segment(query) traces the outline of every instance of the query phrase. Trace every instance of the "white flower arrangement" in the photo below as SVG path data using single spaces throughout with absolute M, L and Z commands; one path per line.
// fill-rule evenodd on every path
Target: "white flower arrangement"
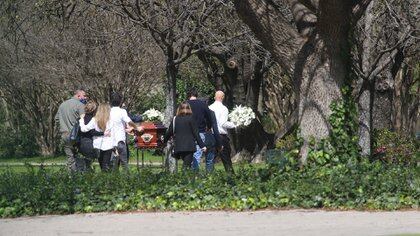
M 237 106 L 239 105 L 235 106 L 231 113 L 229 115 L 229 120 L 233 123 L 238 127 L 243 126 L 248 126 L 251 124 L 252 120 L 256 118 L 255 114 L 251 108 L 249 107 L 243 106 L 241 105 Z
M 151 108 L 143 113 L 143 119 L 144 121 L 155 122 L 163 122 L 164 118 L 164 117 L 163 113 L 153 108 Z

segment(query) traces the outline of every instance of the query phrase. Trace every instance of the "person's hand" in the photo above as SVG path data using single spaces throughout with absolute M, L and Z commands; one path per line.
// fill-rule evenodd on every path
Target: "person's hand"
M 106 130 L 104 133 L 105 138 L 106 137 L 110 137 L 111 135 L 111 131 L 110 130 Z
M 144 127 L 142 126 L 138 126 L 137 129 L 137 131 L 142 132 L 144 131 Z
M 204 152 L 207 152 L 207 147 L 204 147 L 200 149 Z
M 132 132 L 134 128 L 129 126 L 129 127 L 124 130 L 128 133 L 131 133 Z

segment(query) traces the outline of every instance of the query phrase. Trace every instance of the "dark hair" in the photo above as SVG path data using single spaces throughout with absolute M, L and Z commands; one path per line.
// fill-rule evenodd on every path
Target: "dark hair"
M 188 99 L 194 96 L 194 97 L 198 97 L 198 92 L 196 88 L 190 88 L 187 93 L 187 97 Z
M 177 110 L 176 116 L 181 116 L 192 115 L 192 111 L 190 106 L 188 102 L 184 102 L 180 104 Z
M 122 96 L 118 93 L 114 92 L 116 93 L 112 93 L 111 95 L 110 102 L 112 107 L 120 106 L 122 103 Z

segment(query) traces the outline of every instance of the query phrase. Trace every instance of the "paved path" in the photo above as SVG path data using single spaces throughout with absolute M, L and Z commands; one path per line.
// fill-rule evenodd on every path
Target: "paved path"
M 0 235 L 4 236 L 21 235 L 132 235 L 140 236 L 145 235 L 207 235 L 211 236 L 224 235 L 238 235 L 242 236 L 251 235 L 265 236 L 270 235 L 337 235 L 381 235 L 420 234 L 420 211 L 386 212 L 362 212 L 350 211 L 342 212 L 334 211 L 287 210 L 281 211 L 231 212 L 184 212 L 107 214 L 107 213 L 96 214 L 57 216 L 46 216 L 0 220 Z

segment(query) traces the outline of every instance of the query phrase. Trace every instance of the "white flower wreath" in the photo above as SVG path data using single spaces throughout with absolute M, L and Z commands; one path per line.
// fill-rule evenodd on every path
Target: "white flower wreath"
M 241 105 L 237 106 L 239 105 L 235 106 L 231 113 L 229 114 L 229 118 L 232 123 L 233 123 L 238 127 L 245 126 L 245 127 L 250 125 L 253 119 L 254 120 L 256 118 L 255 114 L 251 108 L 249 107 L 243 106 Z
M 163 122 L 164 118 L 164 117 L 163 113 L 153 108 L 150 109 L 143 113 L 143 119 L 144 121 L 157 122 Z

